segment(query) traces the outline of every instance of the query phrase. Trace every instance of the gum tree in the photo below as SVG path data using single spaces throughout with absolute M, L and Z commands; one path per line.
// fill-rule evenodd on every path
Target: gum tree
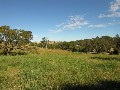
M 21 46 L 29 43 L 30 41 L 33 37 L 32 32 L 30 31 L 21 30 L 20 28 L 20 30 L 16 29 L 11 29 L 10 26 L 1 26 L 0 29 L 0 41 L 2 41 L 3 45 L 3 51 L 5 55 L 7 55 L 13 50 L 15 46 Z

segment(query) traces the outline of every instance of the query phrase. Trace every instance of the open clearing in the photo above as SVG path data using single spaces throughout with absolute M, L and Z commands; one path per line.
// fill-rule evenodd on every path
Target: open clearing
M 119 90 L 120 80 L 120 55 L 112 55 L 98 54 L 100 55 L 74 53 L 60 50 L 51 50 L 39 49 L 39 50 L 35 52 L 37 53 L 18 56 L 0 56 L 0 90 L 80 90 L 89 89 L 94 90 L 94 89 Z

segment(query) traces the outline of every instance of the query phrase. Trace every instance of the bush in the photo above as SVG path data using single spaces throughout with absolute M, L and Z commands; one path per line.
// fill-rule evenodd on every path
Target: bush
M 0 49 L 0 55 L 3 54 L 3 50 Z
M 18 49 L 19 50 L 14 50 L 9 54 L 13 56 L 18 55 L 26 55 L 26 52 L 22 50 Z
M 7 51 L 7 49 L 2 50 L 4 49 L 0 49 L 0 55 L 6 55 L 10 53 Z

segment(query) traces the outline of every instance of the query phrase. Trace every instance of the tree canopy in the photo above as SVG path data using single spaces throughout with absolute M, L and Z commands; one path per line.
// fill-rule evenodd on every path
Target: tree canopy
M 31 42 L 29 41 L 32 40 L 33 36 L 31 31 L 27 31 L 20 29 L 21 30 L 15 29 L 11 29 L 10 26 L 1 26 L 0 29 L 0 42 L 2 45 L 1 44 L 4 54 L 9 54 L 13 49 L 14 51 L 14 47 L 16 46 L 20 46 L 25 45 Z

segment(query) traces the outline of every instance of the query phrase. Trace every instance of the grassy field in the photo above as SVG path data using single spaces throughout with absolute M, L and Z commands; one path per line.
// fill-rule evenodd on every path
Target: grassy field
M 49 50 L 39 49 L 34 53 L 33 54 L 31 50 L 31 54 L 15 56 L 0 56 L 0 90 L 85 90 L 89 89 L 93 90 L 97 89 L 110 90 L 120 90 L 119 88 L 120 82 L 120 55 L 112 55 L 98 54 L 100 55 L 74 53 L 60 50 Z

